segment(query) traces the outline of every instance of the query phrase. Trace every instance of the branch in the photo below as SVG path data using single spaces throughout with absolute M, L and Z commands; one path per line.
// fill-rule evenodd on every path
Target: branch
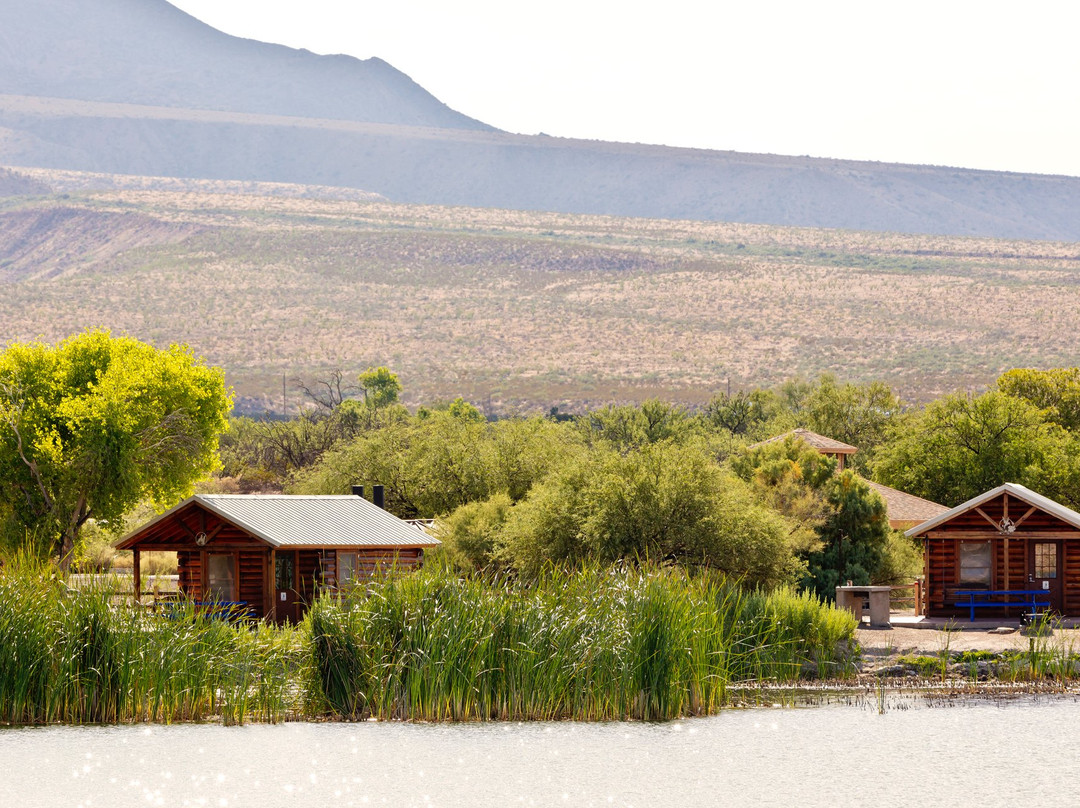
M 27 467 L 43 498 L 47 508 L 51 514 L 54 510 L 54 503 L 46 488 L 36 461 L 27 458 L 21 433 L 20 426 L 26 403 L 21 390 L 5 382 L 0 382 L 0 390 L 7 399 L 10 406 L 3 409 L 4 422 L 11 428 L 16 440 L 16 448 L 20 458 Z M 29 492 L 25 492 L 29 503 Z

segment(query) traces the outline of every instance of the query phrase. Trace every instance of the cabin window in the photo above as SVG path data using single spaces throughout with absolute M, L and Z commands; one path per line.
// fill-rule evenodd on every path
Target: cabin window
M 294 573 L 295 568 L 294 555 L 290 554 L 276 555 L 275 568 L 275 585 L 277 590 L 282 591 L 293 590 L 295 586 L 294 581 L 295 576 Z
M 1057 576 L 1057 545 L 1053 543 L 1038 543 L 1034 545 L 1035 565 L 1035 570 L 1034 577 L 1038 579 L 1055 579 Z
M 960 569 L 959 580 L 960 584 L 984 586 L 988 588 L 991 586 L 992 558 L 991 542 L 960 542 Z
M 210 599 L 217 601 L 236 601 L 235 589 L 236 575 L 236 555 L 227 554 L 210 554 L 208 558 L 207 594 Z
M 338 586 L 345 586 L 356 582 L 358 566 L 358 557 L 356 553 L 343 553 L 339 552 L 337 562 L 337 580 Z

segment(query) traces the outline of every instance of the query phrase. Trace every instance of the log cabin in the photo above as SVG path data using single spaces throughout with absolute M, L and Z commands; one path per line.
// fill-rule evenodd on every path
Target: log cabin
M 979 617 L 1017 616 L 1021 608 L 1015 605 L 1006 608 L 1002 603 L 1026 600 L 1064 616 L 1080 616 L 1080 513 L 1015 483 L 1005 483 L 906 531 L 907 536 L 923 540 L 927 615 L 942 617 L 968 617 L 979 606 Z M 1026 592 L 1032 595 L 997 595 L 993 592 Z
M 180 592 L 194 601 L 235 604 L 248 615 L 277 622 L 297 622 L 322 587 L 338 588 L 371 575 L 377 567 L 393 565 L 408 569 L 422 565 L 424 551 L 440 543 L 422 529 L 400 519 L 360 496 L 238 495 L 197 495 L 189 498 L 121 538 L 115 547 L 134 552 L 135 592 L 141 592 L 140 553 L 148 551 L 164 551 L 177 553 Z

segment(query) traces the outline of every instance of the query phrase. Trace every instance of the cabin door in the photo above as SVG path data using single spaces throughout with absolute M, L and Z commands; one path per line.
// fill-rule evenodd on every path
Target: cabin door
M 1035 540 L 1028 543 L 1028 552 L 1027 565 L 1029 573 L 1027 588 L 1032 589 L 1041 589 L 1048 593 L 1052 609 L 1060 613 L 1063 609 L 1062 560 L 1062 543 L 1058 541 L 1041 541 Z
M 296 552 L 280 552 L 276 553 L 275 572 L 275 597 L 276 617 L 279 622 L 288 621 L 294 623 L 298 622 L 297 603 L 299 598 L 297 576 Z

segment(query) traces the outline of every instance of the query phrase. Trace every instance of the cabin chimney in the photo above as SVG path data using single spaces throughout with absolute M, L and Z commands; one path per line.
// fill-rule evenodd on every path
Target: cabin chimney
M 365 489 L 363 485 L 353 485 L 351 488 L 352 495 L 364 498 Z
M 384 508 L 384 485 L 373 485 L 372 489 L 373 493 L 373 504 L 380 508 Z

